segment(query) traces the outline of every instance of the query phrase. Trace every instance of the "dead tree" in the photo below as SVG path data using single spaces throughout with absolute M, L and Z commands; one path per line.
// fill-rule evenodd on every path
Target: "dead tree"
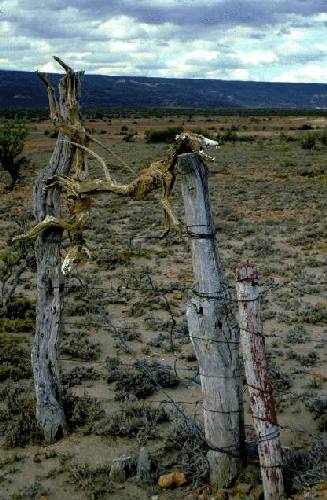
M 37 265 L 37 298 L 35 339 L 32 351 L 32 360 L 36 398 L 36 412 L 37 420 L 47 442 L 52 442 L 66 433 L 66 422 L 62 402 L 59 381 L 59 353 L 62 324 L 64 283 L 61 268 L 61 259 L 60 252 L 63 230 L 59 224 L 49 224 L 45 231 L 40 234 L 36 240 L 35 249 Z M 47 87 L 51 119 L 60 132 L 51 158 L 48 165 L 37 178 L 34 189 L 34 200 L 35 216 L 38 222 L 60 220 L 62 216 L 60 198 L 60 190 L 56 186 L 44 191 L 44 181 L 48 178 L 57 175 L 68 175 L 75 165 L 84 161 L 81 150 L 70 143 L 71 139 L 85 145 L 85 132 L 80 122 L 79 109 L 80 86 L 82 73 L 76 73 L 58 58 L 54 58 L 65 70 L 67 75 L 59 81 L 59 100 L 57 101 L 53 87 L 43 73 L 38 75 Z M 70 129 L 72 125 L 74 131 L 73 138 Z
M 237 281 L 236 286 L 239 305 L 239 314 L 240 334 L 246 378 L 249 391 L 251 409 L 253 416 L 255 430 L 258 438 L 258 449 L 265 500 L 280 500 L 284 497 L 283 476 L 282 472 L 283 460 L 279 429 L 276 415 L 275 402 L 273 398 L 271 385 L 269 381 L 268 370 L 265 352 L 265 339 L 263 335 L 263 327 L 260 312 L 260 308 L 258 284 L 258 275 L 255 267 L 249 264 L 244 264 L 237 269 Z
M 243 433 L 243 419 L 242 391 L 239 362 L 239 329 L 233 314 L 227 285 L 221 260 L 219 256 L 215 236 L 215 231 L 209 198 L 206 166 L 193 154 L 181 154 L 179 158 L 179 171 L 181 175 L 182 193 L 184 202 L 186 230 L 191 242 L 192 256 L 195 285 L 194 296 L 187 306 L 187 316 L 190 336 L 198 362 L 203 394 L 203 408 L 206 439 L 210 449 L 207 455 L 210 468 L 210 483 L 223 488 L 229 485 L 237 478 L 241 461 Z

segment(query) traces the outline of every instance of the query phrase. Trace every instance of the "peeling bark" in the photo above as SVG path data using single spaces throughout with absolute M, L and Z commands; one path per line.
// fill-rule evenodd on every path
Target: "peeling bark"
M 283 475 L 282 471 L 283 463 L 283 457 L 274 399 L 272 393 L 272 388 L 269 381 L 267 364 L 265 352 L 265 339 L 263 335 L 263 328 L 260 311 L 258 283 L 258 275 L 255 267 L 249 264 L 245 264 L 237 269 L 237 280 L 236 287 L 239 304 L 239 313 L 240 333 L 246 378 L 249 390 L 251 411 L 253 415 L 254 425 L 258 440 L 258 449 L 265 500 L 280 500 L 284 498 Z
M 198 362 L 203 394 L 203 408 L 206 439 L 210 449 L 207 455 L 210 467 L 210 483 L 220 488 L 229 486 L 237 477 L 241 463 L 241 452 L 243 448 L 243 418 L 242 391 L 239 362 L 239 329 L 233 314 L 227 285 L 221 260 L 218 253 L 208 191 L 206 168 L 195 154 L 184 154 L 179 156 L 179 170 L 181 174 L 181 180 L 187 230 L 191 243 L 193 267 L 196 293 L 187 306 L 187 316 L 190 336 Z

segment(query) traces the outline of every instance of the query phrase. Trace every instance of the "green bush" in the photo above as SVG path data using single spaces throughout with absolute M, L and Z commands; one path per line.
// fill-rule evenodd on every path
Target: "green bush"
M 237 133 L 236 131 L 231 129 L 227 129 L 224 133 L 218 136 L 218 140 L 222 141 L 223 142 L 230 142 L 235 143 L 238 139 L 239 138 Z
M 298 320 L 306 323 L 315 324 L 327 324 L 327 310 L 325 304 L 321 303 L 313 305 L 307 305 L 305 309 L 301 311 L 299 315 Z
M 100 465 L 92 467 L 87 464 L 75 464 L 70 468 L 69 473 L 71 481 L 75 486 L 78 489 L 82 490 L 87 500 L 105 500 L 109 498 L 109 494 L 113 492 L 114 488 L 112 483 L 109 479 L 110 465 Z
M 10 188 L 12 189 L 19 178 L 20 169 L 22 165 L 26 160 L 23 158 L 18 159 L 18 156 L 22 153 L 25 141 L 27 137 L 28 131 L 26 121 L 15 119 L 6 121 L 0 128 L 0 161 L 4 170 L 6 170 L 11 175 L 12 181 Z
M 114 436 L 127 437 L 136 436 L 144 441 L 148 439 L 157 437 L 157 425 L 168 420 L 168 416 L 163 407 L 155 408 L 151 408 L 146 404 L 137 402 L 133 403 L 127 402 L 129 403 L 122 404 L 118 411 L 116 411 L 108 415 L 96 423 L 93 429 L 96 435 L 109 436 Z
M 317 139 L 316 135 L 312 134 L 307 134 L 307 135 L 303 137 L 301 141 L 301 145 L 302 149 L 311 150 L 316 149 L 316 143 Z
M 169 366 L 161 364 L 155 361 L 151 362 L 144 360 L 139 360 L 129 367 L 120 362 L 118 358 L 112 358 L 108 357 L 106 360 L 107 378 L 107 383 L 115 382 L 114 390 L 116 394 L 116 399 L 127 399 L 131 393 L 138 399 L 143 399 L 157 391 L 160 386 L 165 388 L 170 387 L 174 387 L 178 385 L 179 381 Z
M 319 134 L 319 140 L 321 141 L 322 145 L 326 146 L 327 144 L 327 129 L 322 130 Z
M 298 126 L 298 130 L 311 130 L 313 129 L 312 125 L 308 124 L 304 123 L 306 124 L 304 124 L 299 127 Z
M 7 379 L 18 380 L 22 378 L 29 378 L 32 373 L 31 367 L 30 354 L 24 346 L 20 338 L 4 333 L 0 333 L 0 381 L 3 381 Z
M 183 131 L 183 127 L 168 127 L 165 129 L 149 131 L 145 131 L 145 141 L 148 143 L 171 142 L 174 142 L 175 137 Z
M 104 413 L 100 402 L 88 396 L 77 396 L 68 390 L 63 393 L 63 406 L 69 430 L 72 431 L 80 427 L 84 427 L 84 432 L 89 433 L 98 419 L 103 417 Z
M 1 391 L 0 395 L 2 402 L 2 406 L 0 412 L 1 432 L 4 436 L 4 445 L 8 448 L 12 448 L 24 446 L 32 442 L 41 442 L 42 437 L 38 427 L 35 415 L 35 398 L 33 393 L 29 387 L 20 383 L 13 384 L 9 382 Z

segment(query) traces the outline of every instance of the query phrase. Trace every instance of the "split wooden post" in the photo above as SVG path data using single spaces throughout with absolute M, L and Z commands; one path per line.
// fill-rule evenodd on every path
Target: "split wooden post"
M 256 268 L 248 263 L 237 268 L 236 288 L 239 305 L 239 318 L 241 345 L 247 382 L 249 390 L 251 410 L 253 415 L 254 425 L 258 440 L 258 449 L 265 500 L 279 500 L 284 498 L 283 476 L 282 472 L 283 460 L 279 429 L 276 414 L 275 403 L 272 393 L 272 387 L 269 381 L 268 370 L 265 352 L 265 339 L 263 335 L 263 327 L 260 312 L 258 277 Z
M 239 329 L 233 314 L 227 283 L 225 281 L 222 263 L 218 253 L 208 191 L 207 169 L 195 154 L 188 153 L 178 156 L 178 169 L 181 174 L 181 184 L 184 203 L 187 232 L 191 242 L 193 269 L 195 281 L 195 293 L 187 308 L 187 317 L 190 336 L 198 362 L 203 394 L 203 405 L 205 432 L 206 439 L 210 449 L 207 455 L 210 468 L 210 483 L 218 487 L 228 487 L 237 477 L 240 469 L 243 434 L 243 416 L 242 393 L 239 360 Z
M 32 353 L 32 361 L 36 399 L 36 417 L 45 439 L 48 444 L 63 436 L 66 430 L 66 422 L 61 397 L 59 359 L 62 324 L 64 281 L 61 269 L 61 260 L 60 251 L 63 232 L 61 228 L 52 227 L 43 232 L 36 240 L 35 249 L 37 265 L 37 287 L 36 330 Z M 70 137 L 60 130 L 63 125 L 79 125 L 78 105 L 80 94 L 80 85 L 82 73 L 76 73 L 57 58 L 55 59 L 66 69 L 66 76 L 59 81 L 59 103 L 56 102 L 54 91 L 46 76 L 41 73 L 40 78 L 47 84 L 51 117 L 54 122 L 59 128 L 59 135 L 51 158 L 48 165 L 37 178 L 34 188 L 34 210 L 37 221 L 41 222 L 48 216 L 61 218 L 60 191 L 56 188 L 44 189 L 44 180 L 55 175 L 68 175 L 76 160 L 77 148 L 69 143 Z M 74 140 L 78 141 L 84 130 L 80 126 L 80 134 L 76 133 Z

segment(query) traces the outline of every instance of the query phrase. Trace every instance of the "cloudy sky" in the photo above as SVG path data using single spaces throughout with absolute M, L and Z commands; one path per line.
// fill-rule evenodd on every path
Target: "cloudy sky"
M 87 73 L 109 75 L 138 75 L 151 76 L 294 82 L 325 82 L 327 73 L 327 28 L 326 2 L 322 0 L 0 0 L 0 69 L 39 70 L 58 72 L 58 68 L 51 60 L 51 55 L 58 55 L 77 69 L 85 69 Z

